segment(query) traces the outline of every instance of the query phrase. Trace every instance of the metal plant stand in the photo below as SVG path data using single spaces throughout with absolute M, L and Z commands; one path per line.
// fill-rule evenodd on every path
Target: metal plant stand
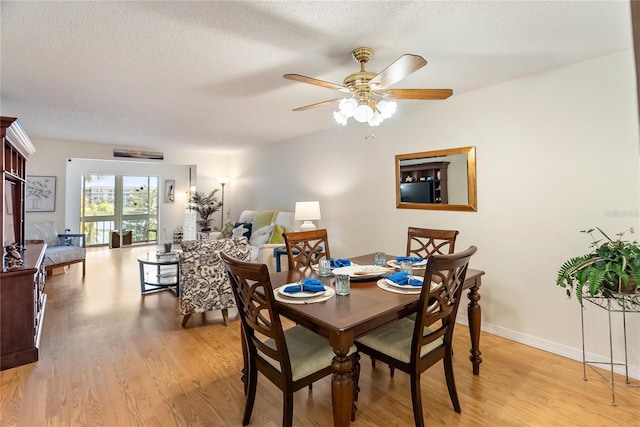
M 639 385 L 632 385 L 629 380 L 628 369 L 627 347 L 626 318 L 626 313 L 640 313 L 640 291 L 633 294 L 614 293 L 614 296 L 610 298 L 604 297 L 583 297 L 583 301 L 587 301 L 594 305 L 607 310 L 608 314 L 609 336 L 610 357 L 608 362 L 590 361 L 586 361 L 585 342 L 584 313 L 584 306 L 581 310 L 582 341 L 583 363 L 583 380 L 587 381 L 587 372 L 586 368 L 588 364 L 599 376 L 610 384 L 612 396 L 612 406 L 617 406 L 615 396 L 614 366 L 625 366 L 625 382 L 627 386 L 634 387 L 640 387 Z M 620 362 L 614 362 L 611 313 L 622 313 L 624 345 L 624 363 Z M 609 365 L 611 377 L 609 380 L 591 365 Z

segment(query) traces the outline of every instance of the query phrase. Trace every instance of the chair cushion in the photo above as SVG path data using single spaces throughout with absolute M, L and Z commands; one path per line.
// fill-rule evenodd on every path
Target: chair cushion
M 49 221 L 39 224 L 30 224 L 26 225 L 25 230 L 25 240 L 42 240 L 50 247 L 61 245 L 58 238 L 58 233 L 56 229 L 55 223 L 53 221 Z
M 57 246 L 47 247 L 45 254 L 45 266 L 47 266 L 65 263 L 82 260 L 86 259 L 86 249 L 82 247 L 62 245 L 64 246 Z
M 332 360 L 335 355 L 327 339 L 320 336 L 299 325 L 293 327 L 284 331 L 286 341 L 292 368 L 292 380 L 295 381 L 314 373 L 331 365 Z M 262 352 L 258 352 L 259 355 L 280 372 L 280 364 L 275 360 L 269 357 Z M 275 340 L 269 339 L 264 342 L 268 346 L 275 349 Z M 350 355 L 356 351 L 356 347 L 352 346 L 348 355 Z
M 402 318 L 381 327 L 358 339 L 357 342 L 394 358 L 407 364 L 410 360 L 411 348 L 415 323 L 416 322 L 408 318 Z M 443 344 L 443 339 L 441 338 L 421 347 L 421 357 L 422 357 L 437 347 Z M 425 334 L 431 332 L 429 328 L 425 328 Z

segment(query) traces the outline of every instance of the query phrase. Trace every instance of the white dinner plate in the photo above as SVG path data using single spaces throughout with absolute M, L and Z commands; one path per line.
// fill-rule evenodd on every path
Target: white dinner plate
M 407 287 L 391 286 L 386 279 L 379 279 L 377 282 L 377 286 L 383 290 L 395 293 L 402 294 L 420 294 L 423 288 L 419 286 L 412 286 L 411 288 Z
M 390 271 L 386 268 L 373 265 L 352 265 L 345 267 L 341 267 L 333 269 L 332 272 L 334 275 L 343 274 L 349 275 L 353 279 L 365 279 L 378 277 Z M 367 273 L 365 274 L 355 274 L 357 273 Z
M 394 268 L 400 268 L 400 264 L 394 259 L 392 260 L 387 261 L 387 265 Z M 419 267 L 426 266 L 427 262 L 427 259 L 423 259 L 422 261 L 413 263 L 413 267 Z
M 296 283 L 289 283 L 291 284 L 284 285 L 278 288 L 277 289 L 278 293 L 282 296 L 290 298 L 310 298 L 320 296 L 324 294 L 326 290 L 316 292 L 302 291 L 291 293 L 285 292 L 284 289 L 289 286 L 293 285 L 300 286 Z

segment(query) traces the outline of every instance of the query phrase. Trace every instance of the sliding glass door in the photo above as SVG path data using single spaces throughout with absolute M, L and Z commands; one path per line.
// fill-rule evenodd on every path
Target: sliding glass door
M 157 242 L 158 208 L 158 188 L 159 178 L 151 176 L 146 177 L 109 175 L 83 174 L 82 179 L 82 199 L 80 217 L 80 229 L 87 235 L 87 245 L 104 245 L 109 243 L 112 231 L 119 231 L 122 236 L 131 232 L 131 243 Z

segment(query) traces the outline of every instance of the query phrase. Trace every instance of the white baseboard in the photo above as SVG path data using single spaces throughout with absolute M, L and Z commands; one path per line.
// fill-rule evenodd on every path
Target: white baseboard
M 518 332 L 498 326 L 482 322 L 481 325 L 481 330 L 516 342 L 546 351 L 581 362 L 583 361 L 582 348 L 574 348 Z M 603 369 L 610 369 L 610 363 L 609 359 L 597 354 L 586 352 L 585 355 L 586 360 L 596 363 Z M 640 380 L 640 366 L 628 364 L 628 371 L 629 378 Z M 625 376 L 625 367 L 622 365 L 614 365 L 614 372 Z M 460 315 L 457 318 L 457 323 L 468 326 L 468 317 Z M 480 349 L 482 352 L 482 338 L 480 341 Z M 624 363 L 618 360 L 614 360 L 614 363 Z

